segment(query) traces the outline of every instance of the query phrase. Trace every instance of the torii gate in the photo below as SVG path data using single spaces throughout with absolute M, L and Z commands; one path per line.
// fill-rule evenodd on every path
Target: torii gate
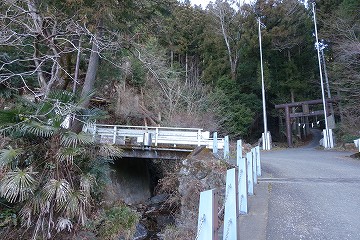
M 289 147 L 292 147 L 292 141 L 291 122 L 291 118 L 303 117 L 312 116 L 324 115 L 324 110 L 320 110 L 312 111 L 309 110 L 309 105 L 316 105 L 323 104 L 323 100 L 321 99 L 316 99 L 318 100 L 313 100 L 297 102 L 275 105 L 275 109 L 285 109 L 286 134 L 287 138 L 287 142 Z M 293 107 L 299 107 L 301 106 L 302 108 L 302 112 L 290 113 L 290 108 Z M 326 103 L 326 106 L 328 109 L 329 103 L 336 103 L 338 99 L 331 99 L 327 98 L 329 99 L 325 99 Z

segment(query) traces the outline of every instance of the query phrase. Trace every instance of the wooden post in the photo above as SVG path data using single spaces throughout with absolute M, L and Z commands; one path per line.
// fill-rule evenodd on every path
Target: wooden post
M 292 137 L 291 128 L 290 113 L 289 106 L 285 106 L 285 117 L 286 127 L 286 131 L 288 146 L 291 147 L 292 147 Z

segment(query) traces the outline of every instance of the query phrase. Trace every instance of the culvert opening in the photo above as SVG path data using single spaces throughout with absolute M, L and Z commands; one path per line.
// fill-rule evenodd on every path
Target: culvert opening
M 175 171 L 174 165 L 177 163 L 173 160 L 141 159 L 139 158 L 122 158 L 114 161 L 110 175 L 112 184 L 107 192 L 109 202 L 123 201 L 128 205 L 133 206 L 141 215 L 141 219 L 139 224 L 141 229 L 145 229 L 147 237 L 142 239 L 158 239 L 157 235 L 165 226 L 174 224 L 173 208 L 168 210 L 165 203 L 167 199 L 167 194 L 157 192 L 159 180 L 165 178 L 166 172 Z

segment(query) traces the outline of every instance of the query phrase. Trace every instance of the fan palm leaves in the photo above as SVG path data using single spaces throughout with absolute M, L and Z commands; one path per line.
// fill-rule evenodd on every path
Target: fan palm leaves
M 83 190 L 72 190 L 70 193 L 65 205 L 64 210 L 65 215 L 71 218 L 78 218 L 78 222 L 82 224 L 85 224 L 86 218 L 86 210 L 90 203 Z
M 115 145 L 111 144 L 102 144 L 101 146 L 100 144 L 99 154 L 100 156 L 108 158 L 121 157 L 123 156 L 123 150 Z
M 80 178 L 80 188 L 84 193 L 87 198 L 90 198 L 91 196 L 91 191 L 93 187 L 96 183 L 96 178 L 93 174 L 87 173 L 86 174 L 82 174 Z
M 64 148 L 60 148 L 56 155 L 57 160 L 62 163 L 64 162 L 71 165 L 73 164 L 74 158 L 80 155 L 87 150 L 83 149 L 85 148 L 76 147 L 78 148 L 68 147 L 62 147 Z
M 23 154 L 23 149 L 21 148 L 14 149 L 10 145 L 8 149 L 4 149 L 0 150 L 0 168 L 4 167 L 4 166 L 12 164 L 13 162 L 17 160 L 18 157 L 22 154 Z
M 6 172 L 0 182 L 0 196 L 5 198 L 8 201 L 12 203 L 17 202 L 15 201 L 21 202 L 27 199 L 32 196 L 34 191 L 36 187 L 36 181 L 34 177 L 36 174 L 36 172 L 33 172 L 31 168 L 23 169 L 24 170 L 17 168 L 13 171 Z
M 32 121 L 27 121 L 22 124 L 21 124 L 19 128 L 22 133 L 25 134 L 30 134 L 34 135 L 38 137 L 43 137 L 47 138 L 52 136 L 58 129 L 50 125 L 45 124 L 40 122 Z
M 108 163 L 112 161 L 112 157 L 121 157 L 122 150 L 112 145 L 96 145 L 92 135 L 84 132 L 76 132 L 62 127 L 62 123 L 69 116 L 79 119 L 96 119 L 93 115 L 102 114 L 102 111 L 81 109 L 75 101 L 73 94 L 61 91 L 48 94 L 47 98 L 37 103 L 22 102 L 11 110 L 0 110 L 0 131 L 11 139 L 10 146 L 5 149 L 0 149 L 0 196 L 9 202 L 16 204 L 21 209 L 19 213 L 23 226 L 33 229 L 33 240 L 42 234 L 48 239 L 52 231 L 71 230 L 74 223 L 85 224 L 87 214 L 93 197 L 97 197 L 102 190 L 104 179 L 109 170 Z M 36 169 L 39 173 L 32 170 Z
M 70 232 L 73 226 L 73 225 L 70 219 L 61 217 L 59 217 L 57 221 L 56 228 L 57 232 L 58 232 L 62 231 L 66 229 Z
M 50 179 L 45 185 L 42 190 L 42 193 L 44 197 L 44 200 L 50 202 L 53 200 L 55 201 L 55 205 L 57 209 L 60 209 L 64 207 L 69 198 L 70 193 L 71 191 L 71 187 L 69 182 L 65 179 L 55 180 L 57 179 Z
M 67 147 L 71 147 L 76 148 L 78 145 L 83 144 L 81 145 L 92 144 L 94 141 L 92 135 L 83 132 L 77 133 L 69 131 L 62 134 L 61 141 L 61 145 Z
M 47 212 L 49 208 L 49 202 L 46 202 L 41 192 L 42 191 L 36 191 L 33 196 L 32 195 L 31 201 L 27 201 L 21 209 L 20 214 L 22 225 L 27 227 L 28 228 L 32 225 L 33 221 L 32 221 L 34 216 L 43 215 L 42 213 Z

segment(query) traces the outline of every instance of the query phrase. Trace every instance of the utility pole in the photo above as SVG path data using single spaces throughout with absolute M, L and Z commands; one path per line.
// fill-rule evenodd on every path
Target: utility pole
M 261 26 L 262 24 L 259 16 L 258 21 L 259 40 L 260 56 L 261 70 L 262 90 L 262 94 L 263 114 L 264 127 L 263 142 L 263 149 L 266 150 L 270 150 L 271 146 L 270 145 L 270 137 L 268 133 L 267 120 L 266 106 L 265 97 L 265 85 L 264 80 L 263 65 L 262 50 L 261 31 Z
M 326 67 L 326 62 L 324 52 L 324 50 L 326 46 L 327 45 L 322 42 L 321 47 L 320 47 L 322 59 L 324 72 L 325 80 L 327 91 L 327 95 L 329 99 L 331 99 L 331 95 L 329 83 Z M 333 104 L 330 103 L 330 110 L 331 114 L 333 117 L 334 119 L 334 113 Z
M 325 60 L 324 51 L 323 51 L 325 47 L 326 46 L 322 46 L 321 49 L 321 54 L 323 63 L 324 73 L 325 79 L 327 90 L 327 94 L 328 98 L 331 98 L 331 94 L 329 84 L 328 77 L 326 69 L 326 64 Z
M 315 6 L 315 2 L 312 3 L 313 17 L 315 29 L 316 45 L 318 59 L 319 71 L 320 74 L 321 88 L 323 105 L 325 121 L 325 128 L 323 142 L 325 148 L 331 148 L 333 147 L 332 134 L 332 130 L 329 131 L 328 124 L 327 114 L 327 110 L 325 96 L 324 86 L 322 70 L 320 52 L 320 44 L 318 38 L 317 30 L 316 17 Z

